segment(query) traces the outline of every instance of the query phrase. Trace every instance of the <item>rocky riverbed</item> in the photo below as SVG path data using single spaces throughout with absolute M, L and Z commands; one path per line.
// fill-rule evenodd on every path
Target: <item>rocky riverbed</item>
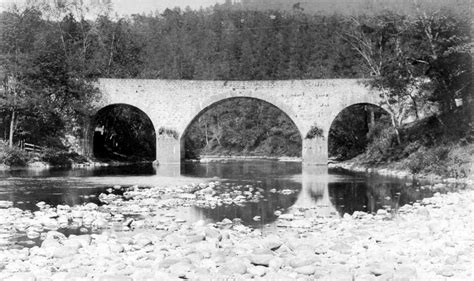
M 10 201 L 0 201 L 0 245 L 5 244 L 0 253 L 0 280 L 171 280 L 184 278 L 198 280 L 221 279 L 310 280 L 312 279 L 331 280 L 474 280 L 474 274 L 474 191 L 471 187 L 457 193 L 439 194 L 410 205 L 405 205 L 394 211 L 379 210 L 376 214 L 357 212 L 341 217 L 318 217 L 309 209 L 294 210 L 290 213 L 278 213 L 279 218 L 276 223 L 257 229 L 246 227 L 237 220 L 232 221 L 227 219 L 217 223 L 191 222 L 178 218 L 179 207 L 193 205 L 212 207 L 221 204 L 243 204 L 247 201 L 260 199 L 259 190 L 251 187 L 235 188 L 224 196 L 215 191 L 220 187 L 219 181 L 198 185 L 184 185 L 179 188 L 154 187 L 148 188 L 115 186 L 98 198 L 105 204 L 100 206 L 90 203 L 79 206 L 49 206 L 43 203 L 38 204 L 38 212 L 24 211 L 13 207 Z M 26 235 L 30 242 L 21 247 L 9 247 L 9 241 L 19 235 Z M 74 229 L 78 235 L 65 235 L 57 230 Z M 274 192 L 293 192 L 291 189 Z

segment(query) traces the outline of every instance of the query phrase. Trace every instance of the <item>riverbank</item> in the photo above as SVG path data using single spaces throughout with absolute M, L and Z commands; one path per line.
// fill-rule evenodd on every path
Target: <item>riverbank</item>
M 383 167 L 374 167 L 370 165 L 367 165 L 350 161 L 346 161 L 342 162 L 336 162 L 328 164 L 328 168 L 338 168 L 350 171 L 371 174 L 376 174 L 384 176 L 396 177 L 401 178 L 415 178 L 427 180 L 431 182 L 440 182 L 457 183 L 474 184 L 474 178 L 472 174 L 470 177 L 462 178 L 443 178 L 442 176 L 433 174 L 414 174 L 405 169 L 399 169 Z
M 28 163 L 24 166 L 11 166 L 3 164 L 0 164 L 0 171 L 16 170 L 29 169 L 33 169 L 35 170 L 40 169 L 63 168 L 86 168 L 95 167 L 122 166 L 142 164 L 152 164 L 153 161 L 129 162 L 111 161 L 104 162 L 106 161 L 101 161 L 93 159 L 87 159 L 87 161 L 79 162 L 71 162 L 67 164 L 62 164 L 56 165 L 43 161 L 36 161 Z
M 301 157 L 278 156 L 255 156 L 233 155 L 227 156 L 217 155 L 202 155 L 199 160 L 195 160 L 195 161 L 202 163 L 216 162 L 239 161 L 246 161 L 265 160 L 269 160 L 287 162 L 300 162 L 302 161 Z M 190 161 L 194 161 L 194 160 L 190 160 Z
M 413 178 L 424 179 L 433 182 L 465 183 L 470 185 L 474 184 L 474 162 L 470 162 L 471 167 L 466 177 L 457 178 L 453 177 L 446 178 L 436 174 L 430 173 L 432 174 L 414 173 L 410 172 L 407 168 L 400 168 L 400 165 L 372 165 L 361 163 L 356 160 L 348 160 L 348 161 L 328 163 L 328 168 L 339 168 L 350 171 L 372 174 L 376 174 L 384 176 L 388 176 L 402 178 Z
M 474 141 L 473 136 L 474 128 L 465 112 L 459 110 L 454 112 L 440 116 L 431 116 L 402 126 L 397 137 L 397 133 L 390 126 L 375 126 L 372 130 L 365 152 L 341 163 L 336 163 L 330 166 L 361 172 L 377 173 L 390 176 L 423 178 L 437 181 L 460 182 L 474 182 Z
M 108 204 L 100 207 L 91 203 L 81 206 L 64 206 L 50 207 L 39 204 L 40 211 L 33 213 L 13 208 L 3 201 L 0 208 L 2 240 L 23 230 L 33 236 L 41 229 L 50 229 L 46 234 L 40 234 L 41 247 L 0 250 L 0 280 L 62 280 L 78 278 L 84 280 L 177 280 L 183 278 L 206 280 L 220 278 L 240 279 L 261 278 L 268 280 L 320 279 L 325 280 L 443 280 L 473 280 L 474 242 L 472 235 L 474 231 L 474 191 L 472 186 L 457 193 L 439 194 L 416 203 L 400 207 L 394 214 L 381 209 L 375 215 L 359 212 L 339 218 L 313 216 L 310 209 L 280 215 L 276 223 L 257 229 L 248 228 L 235 221 L 225 220 L 211 224 L 201 221 L 194 223 L 178 218 L 179 207 L 200 202 L 210 204 L 207 199 L 219 182 L 170 188 L 165 186 L 148 189 L 133 187 L 125 191 L 126 201 L 113 193 L 101 195 L 101 199 Z M 103 230 L 101 234 L 91 234 L 66 237 L 53 230 L 65 223 L 91 226 Z

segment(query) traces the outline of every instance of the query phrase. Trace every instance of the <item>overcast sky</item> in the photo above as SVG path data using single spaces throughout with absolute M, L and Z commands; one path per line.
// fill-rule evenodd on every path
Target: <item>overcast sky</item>
M 143 13 L 143 12 L 147 14 L 156 10 L 163 11 L 167 8 L 173 8 L 178 6 L 184 9 L 187 5 L 194 9 L 198 9 L 201 7 L 205 8 L 213 5 L 217 3 L 222 3 L 226 0 L 112 0 L 113 6 L 115 11 L 120 15 L 127 15 L 135 13 Z M 21 4 L 26 2 L 26 0 L 0 0 L 0 11 L 6 8 L 8 4 L 14 3 Z M 86 3 L 89 0 L 85 0 Z
M 217 3 L 223 3 L 225 0 L 111 0 L 114 6 L 114 10 L 120 14 L 145 13 L 153 12 L 156 10 L 162 11 L 168 8 L 172 8 L 178 6 L 182 8 L 189 6 L 194 9 L 198 9 L 201 7 L 208 7 L 213 5 Z

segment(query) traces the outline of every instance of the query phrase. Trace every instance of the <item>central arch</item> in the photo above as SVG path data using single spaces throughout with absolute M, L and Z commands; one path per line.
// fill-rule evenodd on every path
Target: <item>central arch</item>
M 291 109 L 283 104 L 277 105 L 279 102 L 274 100 L 271 101 L 258 97 L 238 95 L 226 95 L 219 97 L 216 101 L 215 97 L 209 99 L 205 104 L 201 104 L 197 107 L 195 109 L 194 117 L 189 121 L 188 121 L 181 134 L 179 139 L 180 143 L 180 151 L 181 153 L 180 158 L 182 161 L 185 157 L 185 139 L 192 125 L 201 117 L 207 112 L 213 108 L 222 104 L 226 102 L 232 101 L 236 101 L 240 99 L 244 99 L 253 100 L 260 102 L 268 106 L 276 109 L 280 112 L 289 120 L 291 124 L 296 130 L 302 143 L 303 137 L 300 129 L 294 119 L 290 115 L 292 114 Z

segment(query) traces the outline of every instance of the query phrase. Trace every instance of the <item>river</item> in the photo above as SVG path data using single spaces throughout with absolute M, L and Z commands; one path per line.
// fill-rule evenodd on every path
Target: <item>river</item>
M 216 192 L 229 193 L 237 190 L 257 192 L 262 199 L 257 202 L 248 202 L 242 205 L 226 204 L 211 208 L 199 207 L 191 207 L 181 213 L 186 215 L 187 220 L 206 219 L 212 221 L 220 221 L 225 218 L 231 219 L 240 218 L 244 224 L 255 226 L 276 221 L 275 211 L 283 213 L 293 210 L 314 208 L 317 216 L 341 216 L 346 213 L 351 214 L 355 211 L 375 212 L 379 209 L 395 210 L 402 205 L 432 196 L 433 191 L 424 187 L 426 183 L 413 180 L 394 178 L 329 169 L 323 166 L 304 166 L 298 162 L 260 161 L 241 161 L 201 163 L 187 163 L 179 166 L 154 167 L 150 164 L 68 169 L 63 168 L 45 169 L 24 169 L 0 171 L 0 200 L 13 201 L 13 206 L 21 209 L 34 211 L 38 209 L 36 204 L 42 201 L 54 207 L 60 204 L 72 206 L 89 202 L 100 203 L 98 196 L 114 185 L 130 186 L 134 185 L 145 186 L 167 185 L 172 186 L 216 180 L 222 182 L 222 187 Z

